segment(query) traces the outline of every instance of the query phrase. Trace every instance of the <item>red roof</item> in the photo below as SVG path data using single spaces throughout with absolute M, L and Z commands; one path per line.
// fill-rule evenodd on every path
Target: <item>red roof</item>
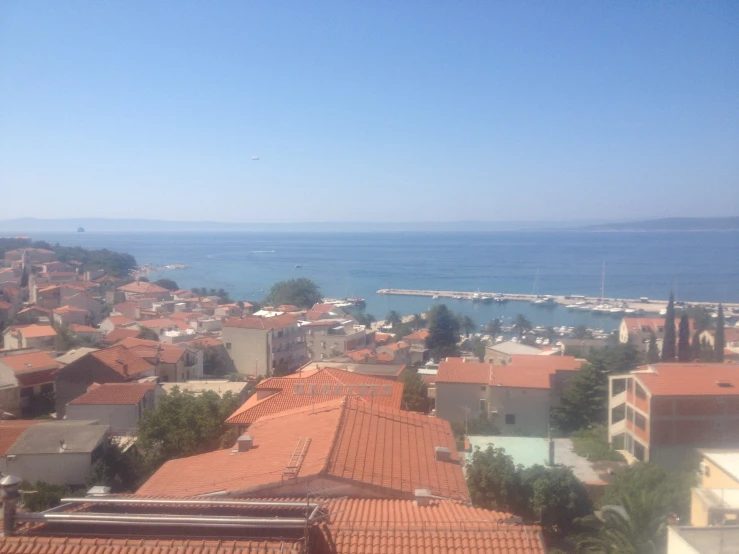
M 327 313 L 331 312 L 337 308 L 334 304 L 330 304 L 326 303 L 327 304 L 315 304 L 311 309 L 311 311 L 314 311 L 323 313 Z
M 20 334 L 25 338 L 39 338 L 56 336 L 57 334 L 53 327 L 50 325 L 46 325 L 30 324 L 32 325 L 21 326 L 17 326 L 10 328 L 13 334 Z
M 72 324 L 70 327 L 73 332 L 78 333 L 98 333 L 102 334 L 103 332 L 102 330 L 89 326 L 76 324 Z
M 130 293 L 141 294 L 155 294 L 170 293 L 169 290 L 154 284 L 143 281 L 138 281 L 118 287 L 117 290 Z
M 124 347 L 134 353 L 138 356 L 154 363 L 158 354 L 161 363 L 175 364 L 180 360 L 187 350 L 179 345 L 148 340 L 131 337 L 127 337 L 118 342 L 116 346 Z
M 257 392 L 226 420 L 226 424 L 249 424 L 264 416 L 275 414 L 292 409 L 364 392 L 355 387 L 362 385 L 374 385 L 382 387 L 376 396 L 371 399 L 373 403 L 400 409 L 403 392 L 403 383 L 333 368 L 321 368 L 285 377 L 268 378 L 262 381 L 256 386 Z M 321 394 L 314 395 L 304 394 L 312 387 Z M 391 392 L 389 396 L 381 395 L 382 390 Z M 371 398 L 362 396 L 360 400 L 369 402 Z
M 68 403 L 74 405 L 136 405 L 143 399 L 146 393 L 156 388 L 156 383 L 108 383 L 99 385 Z
M 107 319 L 116 327 L 124 326 L 128 326 L 136 323 L 136 321 L 126 316 L 122 315 L 110 315 Z
M 43 420 L 0 420 L 0 456 L 4 456 L 17 440 L 29 427 L 43 422 Z
M 104 341 L 109 344 L 113 344 L 126 338 L 134 338 L 138 336 L 140 332 L 140 329 L 119 328 L 115 328 L 114 330 L 104 336 Z
M 67 305 L 59 307 L 53 310 L 54 313 L 59 314 L 63 314 L 71 312 L 88 312 L 88 310 L 72 306 Z
M 626 325 L 629 334 L 634 333 L 649 332 L 650 330 L 656 334 L 660 332 L 660 328 L 664 329 L 665 322 L 665 318 L 655 318 L 624 318 L 622 323 Z M 691 337 L 694 330 L 694 319 L 689 319 Z M 675 322 L 677 328 L 679 325 L 679 317 Z
M 632 374 L 652 396 L 732 396 L 739 395 L 739 366 L 732 364 L 671 363 L 661 363 L 643 367 L 639 369 L 646 372 L 636 372 Z
M 245 316 L 241 318 L 231 318 L 224 320 L 223 327 L 230 327 L 252 329 L 261 329 L 265 330 L 276 329 L 282 329 L 298 322 L 291 314 L 284 314 L 271 317 Z
M 27 353 L 14 355 L 10 355 L 0 358 L 0 362 L 8 367 L 15 372 L 30 372 L 48 369 L 54 370 L 59 368 L 60 364 L 45 352 L 35 352 L 31 353 Z
M 422 329 L 403 337 L 407 341 L 411 341 L 415 340 L 420 341 L 425 341 L 428 336 L 429 336 L 430 332 L 428 329 Z
M 574 371 L 580 368 L 583 362 L 571 356 L 512 355 L 510 364 L 504 365 L 495 365 L 490 363 L 472 362 L 465 361 L 461 358 L 448 358 L 439 363 L 439 369 L 436 379 L 436 383 L 460 383 L 523 388 L 551 388 L 552 384 L 551 377 L 558 371 Z
M 194 554 L 299 554 L 303 551 L 298 543 L 287 543 L 263 541 L 186 540 L 174 540 L 131 538 L 90 538 L 68 537 L 28 536 L 5 537 L 0 538 L 0 552 L 7 554 L 109 554 Z
M 89 356 L 97 360 L 118 373 L 125 377 L 132 377 L 139 374 L 153 369 L 153 365 L 121 345 L 116 345 L 111 347 L 91 352 L 69 365 L 69 367 Z
M 247 451 L 234 454 L 228 449 L 168 462 L 139 489 L 137 496 L 170 495 L 187 497 L 216 492 L 225 492 L 236 497 L 261 491 L 276 493 L 285 485 L 293 490 L 299 482 L 315 479 L 325 479 L 374 489 L 379 494 L 394 494 L 412 497 L 417 488 L 428 488 L 434 495 L 464 500 L 469 498 L 455 441 L 448 422 L 413 412 L 403 411 L 361 401 L 357 398 L 348 398 L 300 408 L 259 419 L 250 428 L 248 433 L 254 437 L 254 447 Z M 288 467 L 293 451 L 304 442 L 305 437 L 310 437 L 305 453 L 293 467 L 292 472 Z M 451 461 L 436 461 L 435 450 L 439 446 L 449 448 Z M 310 482 L 304 485 L 310 491 Z
M 52 313 L 52 310 L 46 309 L 41 307 L 37 305 L 32 305 L 19 311 L 18 311 L 17 315 L 19 315 L 32 312 L 32 311 L 36 311 L 41 312 L 48 315 Z
M 732 342 L 739 341 L 739 328 L 735 327 L 726 327 L 724 331 L 724 338 L 726 343 Z M 715 337 L 715 329 L 713 329 L 708 331 L 711 335 Z
M 457 357 L 458 358 L 447 358 L 439 363 L 439 367 L 436 380 L 437 383 L 458 383 L 481 384 L 488 384 L 490 380 L 490 375 L 494 367 L 491 363 L 473 362 L 469 362 Z

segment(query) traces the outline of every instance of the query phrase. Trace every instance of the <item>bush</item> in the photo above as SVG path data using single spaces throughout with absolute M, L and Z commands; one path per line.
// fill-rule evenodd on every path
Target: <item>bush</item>
M 600 425 L 587 429 L 581 429 L 572 433 L 571 439 L 573 443 L 573 449 L 576 454 L 594 461 L 624 461 L 623 456 L 611 447 L 607 439 L 607 427 Z

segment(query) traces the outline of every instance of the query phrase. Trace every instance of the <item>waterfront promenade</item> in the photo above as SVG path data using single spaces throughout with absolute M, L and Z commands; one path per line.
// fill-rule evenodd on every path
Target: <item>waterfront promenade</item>
M 425 290 L 405 289 L 379 289 L 376 294 L 387 295 L 414 296 L 432 297 L 468 300 L 481 296 L 490 297 L 496 296 L 512 301 L 531 302 L 543 297 L 551 297 L 558 305 L 565 306 L 581 302 L 586 302 L 594 304 L 605 303 L 616 305 L 626 304 L 631 308 L 643 310 L 646 315 L 658 315 L 660 311 L 667 307 L 667 300 L 655 300 L 651 299 L 647 302 L 643 302 L 639 299 L 619 298 L 607 298 L 589 297 L 574 295 L 569 296 L 522 294 L 514 294 L 478 291 L 474 292 L 460 291 Z M 739 304 L 731 303 L 724 304 L 725 313 L 729 316 L 734 309 L 739 309 Z M 715 307 L 718 303 L 700 302 L 685 302 L 691 305 Z

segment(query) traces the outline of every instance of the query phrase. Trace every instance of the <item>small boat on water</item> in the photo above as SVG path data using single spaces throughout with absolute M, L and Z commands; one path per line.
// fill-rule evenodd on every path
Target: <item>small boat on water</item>
M 556 306 L 556 298 L 549 296 L 545 297 L 540 297 L 533 301 L 532 304 L 539 307 L 551 307 Z
M 82 227 L 78 227 L 77 232 L 81 233 L 86 231 L 85 230 L 83 227 Z
M 624 310 L 624 314 L 629 315 L 631 315 L 636 314 L 637 310 L 632 308 L 625 308 Z
M 612 307 L 609 311 L 612 315 L 616 315 L 623 314 L 625 310 L 623 309 L 625 308 L 615 307 L 613 309 Z
M 437 300 L 439 299 L 439 295 L 438 294 L 434 294 L 432 297 L 433 300 Z
M 661 316 L 665 316 L 667 312 L 667 310 L 666 308 L 659 310 L 659 315 Z
M 302 268 L 302 265 L 301 264 L 297 264 L 296 263 L 295 268 Z

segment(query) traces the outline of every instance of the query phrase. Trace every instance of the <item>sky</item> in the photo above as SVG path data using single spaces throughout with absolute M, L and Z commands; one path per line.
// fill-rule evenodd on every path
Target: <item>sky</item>
M 612 220 L 678 216 L 739 216 L 739 1 L 711 2 L 440 0 L 436 1 L 150 0 L 1 0 L 0 5 L 0 219 L 91 217 L 239 222 Z

